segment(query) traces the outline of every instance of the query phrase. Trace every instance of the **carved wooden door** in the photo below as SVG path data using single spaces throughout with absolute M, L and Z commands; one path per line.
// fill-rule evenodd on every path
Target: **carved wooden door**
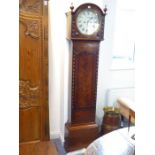
M 20 143 L 27 142 L 49 140 L 49 130 L 48 107 L 48 46 L 47 29 L 48 5 L 47 1 L 39 0 L 20 0 L 19 3 L 20 10 L 19 15 L 19 135 L 19 139 Z

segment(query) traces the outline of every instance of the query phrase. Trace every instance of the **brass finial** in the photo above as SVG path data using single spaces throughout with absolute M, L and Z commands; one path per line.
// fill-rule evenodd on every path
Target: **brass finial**
M 106 4 L 104 9 L 105 10 L 103 10 L 106 15 L 107 10 L 107 6 Z
M 72 2 L 70 7 L 71 11 L 72 12 L 73 12 L 74 6 L 73 7 L 73 2 Z

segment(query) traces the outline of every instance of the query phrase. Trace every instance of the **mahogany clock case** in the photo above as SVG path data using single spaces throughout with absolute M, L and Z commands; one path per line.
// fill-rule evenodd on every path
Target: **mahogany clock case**
M 97 5 L 90 3 L 86 3 L 81 5 L 73 12 L 73 5 L 71 8 L 71 12 L 66 13 L 67 17 L 67 29 L 68 27 L 67 39 L 71 40 L 73 44 L 72 49 L 73 54 L 72 61 L 72 82 L 71 105 L 71 121 L 66 123 L 65 147 L 67 151 L 71 151 L 85 147 L 91 142 L 98 137 L 99 132 L 99 128 L 95 121 L 96 117 L 96 101 L 97 85 L 98 63 L 99 49 L 100 41 L 103 40 L 104 34 L 104 22 L 106 11 L 104 13 Z M 89 8 L 94 9 L 97 13 L 100 20 L 100 25 L 96 32 L 90 35 L 85 35 L 81 33 L 78 29 L 76 22 L 79 13 L 84 10 Z

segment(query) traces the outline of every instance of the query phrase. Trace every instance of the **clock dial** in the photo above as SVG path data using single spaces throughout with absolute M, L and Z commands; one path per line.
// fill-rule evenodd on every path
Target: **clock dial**
M 86 9 L 82 11 L 78 14 L 76 22 L 78 30 L 81 31 L 79 32 L 86 35 L 90 35 L 94 33 L 98 30 L 100 24 L 99 19 L 99 17 L 96 11 L 92 9 L 88 8 L 89 9 Z

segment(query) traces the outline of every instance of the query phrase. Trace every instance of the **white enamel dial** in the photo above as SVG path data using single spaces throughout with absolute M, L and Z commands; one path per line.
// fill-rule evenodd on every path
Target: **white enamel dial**
M 82 11 L 78 14 L 76 22 L 78 30 L 80 31 L 80 33 L 87 35 L 91 35 L 97 31 L 99 27 L 99 17 L 96 11 L 92 9 L 88 8 L 89 9 L 86 9 Z

